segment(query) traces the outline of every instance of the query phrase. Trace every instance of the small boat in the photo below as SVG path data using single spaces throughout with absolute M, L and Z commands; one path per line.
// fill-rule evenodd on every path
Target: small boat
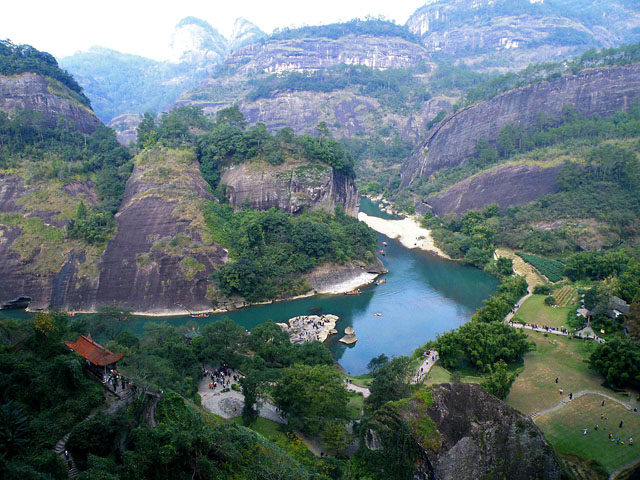
M 209 317 L 209 312 L 202 312 L 200 313 L 190 313 L 190 317 L 193 318 L 205 318 Z
M 375 281 L 375 285 L 381 285 L 386 283 L 386 279 L 380 279 Z
M 385 254 L 384 250 L 379 250 L 381 251 L 377 252 L 383 256 L 387 255 Z
M 382 244 L 385 248 L 386 247 L 388 246 L 388 243 L 385 241 L 383 241 Z
M 358 295 L 362 292 L 361 291 L 360 289 L 356 289 L 348 292 L 345 292 L 345 295 Z
M 74 317 L 78 315 L 78 312 L 74 311 L 71 311 L 66 314 L 70 317 Z
M 383 313 L 378 312 L 373 315 L 377 317 L 382 316 L 382 314 Z

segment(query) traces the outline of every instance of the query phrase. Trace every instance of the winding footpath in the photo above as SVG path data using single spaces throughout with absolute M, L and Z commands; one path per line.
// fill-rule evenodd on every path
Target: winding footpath
M 581 397 L 587 395 L 598 395 L 619 404 L 629 410 L 632 410 L 632 402 L 625 402 L 610 395 L 600 391 L 590 390 L 582 390 L 572 395 L 574 400 Z M 536 412 L 530 415 L 530 419 L 534 419 L 539 416 L 557 411 L 572 401 L 567 396 L 559 403 L 553 407 Z

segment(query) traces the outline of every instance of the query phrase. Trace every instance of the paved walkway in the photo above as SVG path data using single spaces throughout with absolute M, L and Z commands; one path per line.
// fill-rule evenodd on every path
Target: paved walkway
M 423 382 L 429 372 L 433 366 L 439 359 L 439 355 L 437 351 L 433 350 L 434 351 L 427 352 L 427 355 L 418 369 L 414 377 L 411 382 L 413 384 L 417 384 Z
M 347 386 L 347 390 L 357 392 L 362 394 L 364 398 L 365 398 L 369 397 L 370 393 L 370 392 L 369 388 L 365 387 L 361 387 L 352 383 L 348 383 Z
M 241 392 L 230 389 L 224 393 L 219 386 L 214 390 L 210 390 L 209 385 L 210 381 L 209 377 L 204 377 L 200 383 L 198 391 L 201 397 L 202 406 L 207 410 L 223 418 L 228 419 L 241 416 L 244 403 L 244 397 Z M 286 419 L 282 417 L 276 407 L 268 402 L 262 401 L 259 411 L 259 416 L 281 424 L 287 423 Z M 230 384 L 237 384 L 231 376 Z
M 505 318 L 505 321 L 508 322 L 514 317 L 517 312 L 517 311 L 522 305 L 525 301 L 533 295 L 532 293 L 528 293 L 528 294 L 522 297 L 516 304 L 513 310 L 508 313 Z
M 573 400 L 581 397 L 587 395 L 598 395 L 605 398 L 609 400 L 617 403 L 630 410 L 633 408 L 631 402 L 625 402 L 621 400 L 603 392 L 592 390 L 583 390 L 573 394 Z M 553 407 L 533 413 L 530 418 L 534 419 L 542 415 L 546 414 L 551 413 L 560 409 L 572 401 L 566 396 L 561 402 Z

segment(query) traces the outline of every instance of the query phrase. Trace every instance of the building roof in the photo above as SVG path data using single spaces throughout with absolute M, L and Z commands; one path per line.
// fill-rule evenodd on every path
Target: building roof
M 114 364 L 123 358 L 125 354 L 114 354 L 101 345 L 94 341 L 89 334 L 89 336 L 81 336 L 74 342 L 65 342 L 65 344 L 72 350 L 82 356 L 94 365 L 103 366 Z

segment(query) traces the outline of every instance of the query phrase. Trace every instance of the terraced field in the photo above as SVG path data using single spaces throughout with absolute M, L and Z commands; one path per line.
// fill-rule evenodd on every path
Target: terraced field
M 553 293 L 553 295 L 556 301 L 556 305 L 562 307 L 566 306 L 573 305 L 577 300 L 574 287 L 566 286 Z

